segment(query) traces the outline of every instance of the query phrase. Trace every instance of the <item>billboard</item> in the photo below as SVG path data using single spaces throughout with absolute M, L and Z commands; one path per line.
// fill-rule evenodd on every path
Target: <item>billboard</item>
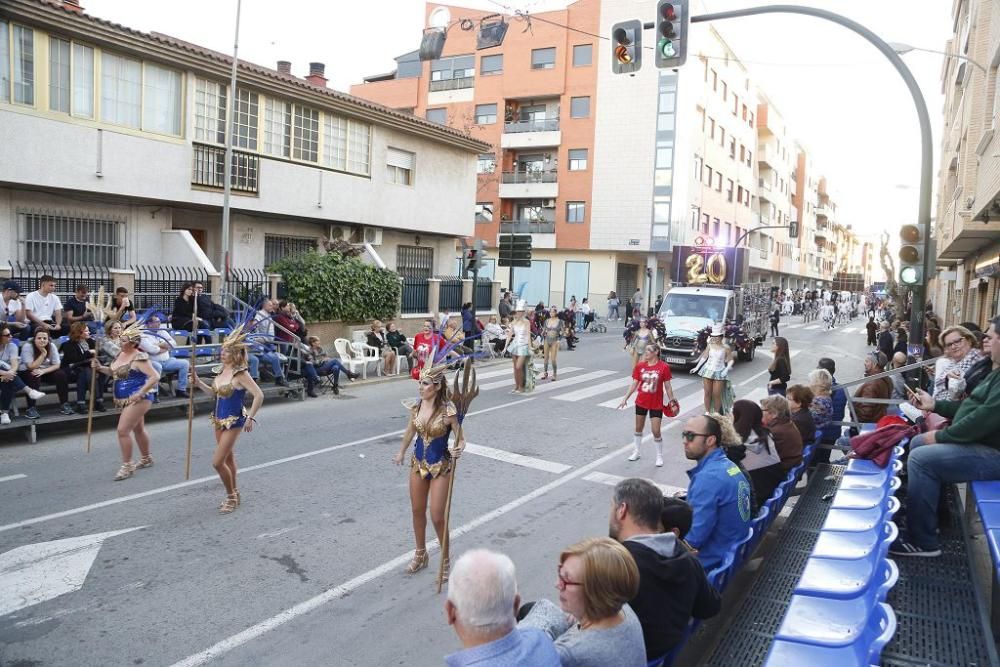
M 689 246 L 675 245 L 672 250 L 671 279 L 674 284 L 713 286 L 738 285 L 744 282 L 747 270 L 747 249 L 727 246 L 715 246 L 701 245 Z

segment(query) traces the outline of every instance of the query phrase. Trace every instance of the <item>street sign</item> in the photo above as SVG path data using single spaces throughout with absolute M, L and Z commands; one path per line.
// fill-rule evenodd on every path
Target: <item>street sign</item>
M 515 235 L 511 234 L 502 234 L 499 238 L 498 248 L 499 252 L 498 265 L 502 267 L 531 267 L 532 238 L 530 234 Z

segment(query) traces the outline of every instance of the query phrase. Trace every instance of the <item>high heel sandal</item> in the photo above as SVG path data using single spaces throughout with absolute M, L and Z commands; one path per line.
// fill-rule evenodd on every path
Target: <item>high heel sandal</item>
M 238 498 L 238 494 L 235 493 L 226 495 L 226 499 L 219 507 L 219 514 L 227 514 L 233 512 L 239 504 Z
M 127 462 L 122 464 L 118 472 L 114 478 L 114 481 L 120 481 L 128 478 L 132 476 L 134 472 L 135 468 L 135 464 L 131 462 Z
M 429 563 L 429 557 L 426 549 L 417 549 L 414 553 L 414 557 L 405 569 L 405 574 L 413 574 L 427 567 Z
M 241 495 L 239 490 L 238 489 L 234 489 L 234 494 L 236 498 L 236 503 L 237 507 L 241 505 Z
M 137 469 L 152 467 L 154 463 L 152 458 L 149 454 L 141 457 L 139 461 L 135 466 L 136 470 Z

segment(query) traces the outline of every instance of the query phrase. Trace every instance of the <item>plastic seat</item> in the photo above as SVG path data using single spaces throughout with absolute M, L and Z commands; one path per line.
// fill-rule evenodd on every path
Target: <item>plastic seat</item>
M 895 492 L 901 485 L 900 477 L 894 476 L 883 478 L 877 475 L 849 475 L 842 478 L 838 491 L 848 489 L 852 490 L 869 489 L 880 489 L 886 491 L 891 494 Z
M 984 527 L 989 529 L 996 528 L 1000 528 L 1000 503 L 996 502 L 981 502 L 976 505 Z
M 759 543 L 766 532 L 770 524 L 769 518 L 770 516 L 770 511 L 767 505 L 763 505 L 760 509 L 757 515 L 750 523 L 750 528 L 752 531 L 752 537 L 750 541 L 750 551 L 752 552 Z
M 845 531 L 852 532 L 870 530 L 888 520 L 899 510 L 900 501 L 893 496 L 889 496 L 882 506 L 868 509 L 831 509 L 822 527 L 823 531 Z
M 882 649 L 892 638 L 895 633 L 897 625 L 895 615 L 889 605 L 882 603 L 877 606 L 864 630 L 855 642 L 841 647 L 822 646 L 783 639 L 775 639 L 772 643 L 764 667 L 783 667 L 805 665 L 812 667 L 866 667 L 879 664 Z
M 1000 502 L 1000 481 L 972 481 L 970 485 L 977 502 Z
M 858 489 L 842 488 L 837 491 L 830 506 L 834 509 L 868 509 L 878 507 L 883 503 L 885 495 L 885 488 L 881 487 L 865 489 Z
M 856 597 L 862 594 L 871 586 L 883 586 L 888 584 L 890 589 L 898 579 L 898 569 L 894 562 L 885 558 L 880 543 L 879 548 L 873 550 L 871 557 L 858 559 L 833 559 L 810 557 L 793 593 L 822 597 L 842 599 Z
M 840 531 L 824 530 L 820 532 L 810 557 L 844 560 L 870 559 L 875 562 L 886 553 L 889 545 L 898 537 L 898 528 L 894 522 L 888 520 L 880 527 L 865 531 Z
M 902 462 L 894 458 L 884 469 L 873 461 L 862 459 L 850 459 L 847 464 L 844 472 L 845 476 L 855 474 L 878 475 L 886 476 L 898 473 L 902 466 Z
M 733 568 L 735 554 L 735 550 L 730 550 L 726 555 L 722 563 L 707 574 L 707 580 L 720 594 L 728 583 L 731 572 Z
M 743 564 L 752 551 L 751 545 L 754 537 L 754 530 L 751 524 L 745 537 L 733 546 L 734 557 L 732 567 L 734 571 L 739 569 Z

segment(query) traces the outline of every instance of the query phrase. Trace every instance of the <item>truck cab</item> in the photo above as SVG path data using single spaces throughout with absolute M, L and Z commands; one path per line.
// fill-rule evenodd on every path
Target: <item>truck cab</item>
M 686 366 L 695 364 L 701 351 L 698 347 L 698 334 L 702 329 L 734 319 L 734 290 L 714 287 L 673 287 L 668 291 L 657 315 L 664 324 L 665 340 L 662 356 L 665 363 Z

